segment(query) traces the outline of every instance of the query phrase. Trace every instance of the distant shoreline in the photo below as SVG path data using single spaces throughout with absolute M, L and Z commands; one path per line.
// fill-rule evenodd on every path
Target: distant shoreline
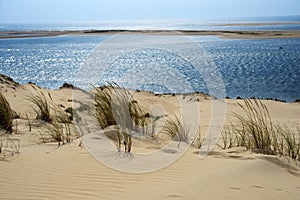
M 261 23 L 255 22 L 257 23 L 253 22 L 255 23 L 228 23 L 218 24 L 215 26 L 264 26 L 268 25 L 270 26 L 277 25 L 296 25 L 300 24 L 300 22 L 265 22 Z
M 166 35 L 175 35 L 180 34 L 194 36 L 217 36 L 225 38 L 238 39 L 257 39 L 280 38 L 300 38 L 300 31 L 295 30 L 289 31 L 229 31 L 218 31 L 196 30 L 78 30 L 76 31 L 0 31 L 0 39 L 21 38 L 46 37 L 66 35 L 104 35 L 127 34 L 143 34 Z

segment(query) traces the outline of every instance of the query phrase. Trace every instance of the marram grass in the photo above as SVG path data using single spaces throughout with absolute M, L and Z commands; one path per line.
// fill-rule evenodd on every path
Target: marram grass
M 34 110 L 36 114 L 36 118 L 39 119 L 40 119 L 46 122 L 51 122 L 52 120 L 51 116 L 50 115 L 50 105 L 45 95 L 45 94 L 40 91 L 39 91 L 33 86 L 32 86 L 33 88 L 36 92 L 36 94 L 32 94 L 32 95 L 26 98 L 34 104 Z M 52 100 L 50 93 L 48 93 L 49 98 Z
M 225 149 L 240 146 L 244 147 L 249 150 L 252 150 L 259 153 L 270 154 L 274 154 L 288 156 L 294 159 L 300 159 L 300 132 L 299 128 L 295 131 L 291 130 L 288 126 L 275 124 L 272 121 L 267 107 L 262 101 L 254 99 L 253 100 L 245 99 L 243 104 L 239 104 L 240 108 L 243 110 L 243 114 L 234 113 L 234 116 L 237 122 L 228 126 L 223 129 L 221 137 L 222 141 L 222 145 L 218 145 Z
M 180 145 L 180 142 L 184 142 L 188 143 L 189 142 L 189 138 L 190 130 L 189 126 L 185 124 L 181 121 L 177 115 L 174 116 L 176 117 L 167 119 L 167 120 L 163 128 L 162 132 L 169 136 L 172 139 L 179 142 Z
M 13 120 L 13 112 L 7 100 L 4 95 L 0 92 L 0 127 L 8 132 L 12 132 Z
M 34 110 L 36 114 L 36 118 L 48 122 L 47 127 L 48 132 L 50 135 L 50 141 L 54 141 L 58 142 L 58 146 L 59 145 L 72 142 L 71 141 L 71 130 L 70 125 L 72 122 L 72 117 L 69 116 L 73 114 L 74 113 L 69 113 L 67 112 L 72 112 L 70 109 L 65 111 L 60 108 L 54 104 L 51 94 L 49 92 L 45 95 L 44 93 L 40 91 L 34 86 L 32 86 L 36 93 L 29 96 L 26 98 L 34 104 Z
M 95 92 L 94 91 L 95 99 L 95 105 L 96 117 L 98 121 L 101 128 L 103 129 L 112 125 L 117 125 L 120 130 L 118 137 L 118 141 L 116 142 L 118 150 L 120 150 L 121 143 L 124 144 L 126 153 L 131 151 L 132 140 L 131 136 L 133 132 L 139 132 L 142 130 L 143 134 L 145 134 L 145 127 L 148 125 L 150 116 L 140 104 L 130 95 L 129 91 L 124 88 L 119 87 L 116 83 L 109 83 L 109 85 L 96 88 L 94 86 Z

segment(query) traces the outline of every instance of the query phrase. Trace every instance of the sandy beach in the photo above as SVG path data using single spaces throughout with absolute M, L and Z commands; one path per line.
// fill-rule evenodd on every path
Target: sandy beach
M 44 142 L 42 135 L 47 139 L 47 123 L 35 118 L 32 102 L 28 101 L 28 97 L 38 91 L 51 95 L 52 101 L 63 109 L 71 107 L 74 102 L 72 96 L 74 91 L 85 92 L 75 89 L 66 87 L 55 90 L 47 90 L 31 84 L 21 85 L 6 77 L 1 75 L 0 91 L 7 99 L 13 110 L 19 115 L 19 119 L 14 119 L 12 135 L 1 131 L 1 142 L 11 138 L 20 143 L 19 153 L 12 156 L 8 155 L 0 161 L 0 195 L 1 199 L 138 199 L 284 199 L 298 199 L 300 194 L 300 162 L 284 156 L 259 154 L 241 147 L 237 147 L 224 150 L 217 144 L 205 159 L 199 159 L 199 149 L 191 145 L 184 154 L 172 164 L 154 172 L 133 174 L 119 171 L 111 168 L 98 161 L 91 155 L 88 147 L 82 142 L 82 138 L 78 136 L 73 122 L 71 126 L 71 131 L 74 136 L 69 144 L 58 146 L 56 142 Z M 211 104 L 226 107 L 225 118 L 225 125 L 229 123 L 233 117 L 232 112 L 243 113 L 237 103 L 243 103 L 243 100 L 229 99 L 215 99 L 200 93 L 175 95 L 169 94 L 156 95 L 153 93 L 141 91 L 134 91 L 133 95 L 135 99 L 148 105 L 159 105 L 166 114 L 170 116 L 177 112 L 179 98 L 183 106 L 198 105 L 199 111 L 187 110 L 191 113 L 200 112 L 200 128 L 202 139 L 206 134 L 208 129 L 216 124 L 210 122 L 213 114 Z M 300 126 L 300 103 L 287 103 L 269 100 L 262 100 L 269 109 L 272 120 L 276 123 L 284 124 L 294 127 Z M 125 162 L 140 162 L 137 153 L 155 151 L 157 143 L 135 139 L 132 148 L 132 157 L 125 158 Z M 164 156 L 177 154 L 177 151 L 165 151 Z M 215 112 L 214 116 L 221 117 L 222 112 Z M 33 130 L 29 131 L 28 117 Z M 218 143 L 222 143 L 221 139 Z
M 88 30 L 83 31 L 4 31 L 0 32 L 0 39 L 15 38 L 23 38 L 40 37 L 44 37 L 66 35 L 104 35 L 127 34 L 147 34 L 170 35 L 179 34 L 193 36 L 203 36 L 207 35 L 218 36 L 226 38 L 241 39 L 255 39 L 278 38 L 300 38 L 300 31 L 294 30 L 296 31 L 235 31 L 210 31 L 188 30 L 145 30 Z M 229 26 L 228 24 L 223 26 Z M 238 24 L 239 26 L 242 24 Z

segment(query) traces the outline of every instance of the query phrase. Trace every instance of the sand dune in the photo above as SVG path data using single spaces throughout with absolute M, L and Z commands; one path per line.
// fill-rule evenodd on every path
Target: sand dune
M 56 143 L 48 143 L 44 144 L 39 141 L 39 136 L 34 130 L 44 130 L 44 125 L 39 120 L 34 121 L 33 132 L 29 132 L 26 119 L 18 119 L 18 133 L 9 137 L 20 139 L 21 147 L 19 155 L 0 162 L 0 199 L 132 199 L 263 199 L 299 199 L 300 193 L 300 171 L 299 162 L 283 157 L 259 154 L 253 153 L 242 148 L 235 148 L 227 150 L 221 150 L 218 146 L 204 159 L 199 159 L 199 150 L 191 146 L 177 161 L 170 165 L 154 172 L 133 174 L 115 170 L 97 161 L 89 152 L 87 146 L 83 145 L 79 146 L 81 138 L 75 140 L 71 143 L 58 147 Z M 186 96 L 180 95 L 175 97 L 171 95 L 156 95 L 142 91 L 134 93 L 135 99 L 164 107 L 165 111 L 169 114 L 178 108 L 178 98 L 188 105 L 195 103 L 199 105 L 201 131 L 203 136 L 212 124 L 210 122 L 212 115 L 211 107 L 212 101 L 210 97 L 200 94 L 190 94 Z M 32 111 L 31 103 L 25 97 L 32 92 L 32 85 L 15 85 L 9 81 L 1 84 L 1 91 L 7 98 L 13 109 L 24 118 L 27 111 Z M 286 103 L 271 101 L 264 101 L 269 108 L 272 118 L 279 123 L 286 123 L 299 126 L 300 107 L 299 103 Z M 73 104 L 67 99 L 72 99 L 72 89 L 49 90 L 41 89 L 45 92 L 50 92 L 55 103 L 67 107 Z M 243 100 L 212 100 L 221 105 L 226 105 L 226 123 L 230 122 L 231 112 L 240 112 L 237 103 Z M 122 159 L 127 162 L 135 162 L 134 155 L 143 150 L 149 151 L 152 144 L 137 140 L 133 147 L 132 157 L 117 157 L 113 159 Z M 179 151 L 163 151 L 166 156 L 179 153 Z
M 217 152 L 203 160 L 199 160 L 196 150 L 192 149 L 171 166 L 153 173 L 141 174 L 130 174 L 116 171 L 105 166 L 96 161 L 84 148 L 79 148 L 75 143 L 57 149 L 56 145 L 42 145 L 23 148 L 20 157 L 10 162 L 1 162 L 1 188 L 0 193 L 2 199 L 85 199 L 200 199 L 281 199 L 285 198 L 292 199 L 298 199 L 300 192 L 299 184 L 300 180 L 299 167 L 289 171 L 285 161 L 273 156 L 260 156 L 247 153 L 231 153 Z

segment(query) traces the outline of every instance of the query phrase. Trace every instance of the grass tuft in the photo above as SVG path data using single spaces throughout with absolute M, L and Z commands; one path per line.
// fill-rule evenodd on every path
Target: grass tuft
M 235 114 L 236 118 L 241 122 L 242 128 L 240 134 L 243 140 L 242 140 L 248 149 L 257 149 L 263 152 L 261 153 L 272 154 L 272 138 L 275 134 L 275 130 L 269 114 L 269 112 L 265 104 L 262 103 L 262 101 L 255 99 L 253 100 L 247 99 L 244 100 L 245 105 L 239 104 L 246 116 L 238 115 L 240 114 Z
M 109 83 L 109 86 L 103 86 L 99 88 L 94 87 L 95 89 L 95 105 L 96 117 L 98 121 L 101 128 L 103 129 L 109 126 L 113 125 L 117 125 L 120 130 L 117 145 L 120 151 L 119 144 L 123 143 L 125 146 L 125 151 L 130 153 L 132 142 L 131 137 L 133 132 L 137 132 L 145 135 L 145 131 L 144 127 L 147 126 L 150 116 L 142 107 L 137 101 L 133 99 L 128 90 L 121 88 L 115 83 Z
M 200 149 L 203 143 L 203 140 L 201 136 L 200 128 L 199 127 L 198 132 L 192 143 L 193 146 L 199 149 Z
M 111 108 L 112 96 L 111 98 L 113 88 L 112 88 L 108 86 L 107 87 L 95 88 L 95 104 L 96 116 L 100 126 L 103 129 L 109 126 L 117 124 L 113 116 L 113 113 Z
M 31 86 L 35 89 L 36 93 L 37 94 L 32 94 L 32 95 L 27 97 L 27 99 L 31 101 L 34 105 L 34 110 L 37 116 L 35 117 L 38 119 L 40 119 L 46 122 L 52 122 L 52 119 L 50 115 L 50 104 L 49 104 L 45 95 L 45 94 L 40 91 L 39 91 L 33 86 Z M 48 95 L 51 100 L 52 98 L 49 92 Z
M 4 95 L 0 92 L 0 128 L 4 129 L 5 130 L 10 133 L 12 132 L 13 120 L 13 112 L 7 100 Z
M 62 110 L 58 108 L 55 108 L 54 111 L 55 114 L 52 120 L 52 122 L 47 124 L 47 130 L 50 136 L 51 137 L 47 140 L 58 142 L 58 146 L 63 145 L 67 143 L 71 143 L 72 134 L 71 133 L 71 125 L 72 121 L 70 120 L 69 115 L 67 112 Z M 42 138 L 42 140 L 46 141 L 45 138 L 45 136 L 41 134 Z
M 36 114 L 36 119 L 40 119 L 48 123 L 47 126 L 47 130 L 49 134 L 50 138 L 47 138 L 46 134 L 39 133 L 42 137 L 42 141 L 56 141 L 59 145 L 71 142 L 71 125 L 73 118 L 73 112 L 72 108 L 67 108 L 66 110 L 62 110 L 61 107 L 54 104 L 51 94 L 49 92 L 46 95 L 34 86 L 32 86 L 36 93 L 26 98 L 34 104 L 34 110 Z M 27 115 L 28 122 L 31 127 L 30 121 Z M 51 115 L 50 115 L 50 106 L 51 108 Z
M 54 141 L 58 142 L 58 146 L 61 146 L 59 145 L 64 144 L 64 135 L 63 126 L 61 124 L 57 123 L 52 123 L 47 125 L 47 129 L 49 132 L 51 137 Z
M 256 99 L 251 100 L 249 99 L 245 99 L 243 104 L 239 104 L 240 108 L 244 111 L 243 115 L 235 113 L 234 114 L 238 124 L 232 124 L 224 128 L 223 129 L 221 138 L 223 143 L 221 147 L 224 149 L 235 147 L 244 147 L 249 150 L 252 150 L 259 153 L 268 154 L 274 154 L 288 156 L 294 159 L 300 159 L 300 130 L 292 131 L 288 126 L 275 124 L 272 121 L 268 109 L 265 104 L 261 101 Z
M 162 132 L 166 134 L 172 139 L 176 141 L 189 143 L 189 137 L 190 129 L 187 125 L 182 123 L 177 115 L 175 115 L 174 119 L 167 119 L 167 120 L 162 131 Z

